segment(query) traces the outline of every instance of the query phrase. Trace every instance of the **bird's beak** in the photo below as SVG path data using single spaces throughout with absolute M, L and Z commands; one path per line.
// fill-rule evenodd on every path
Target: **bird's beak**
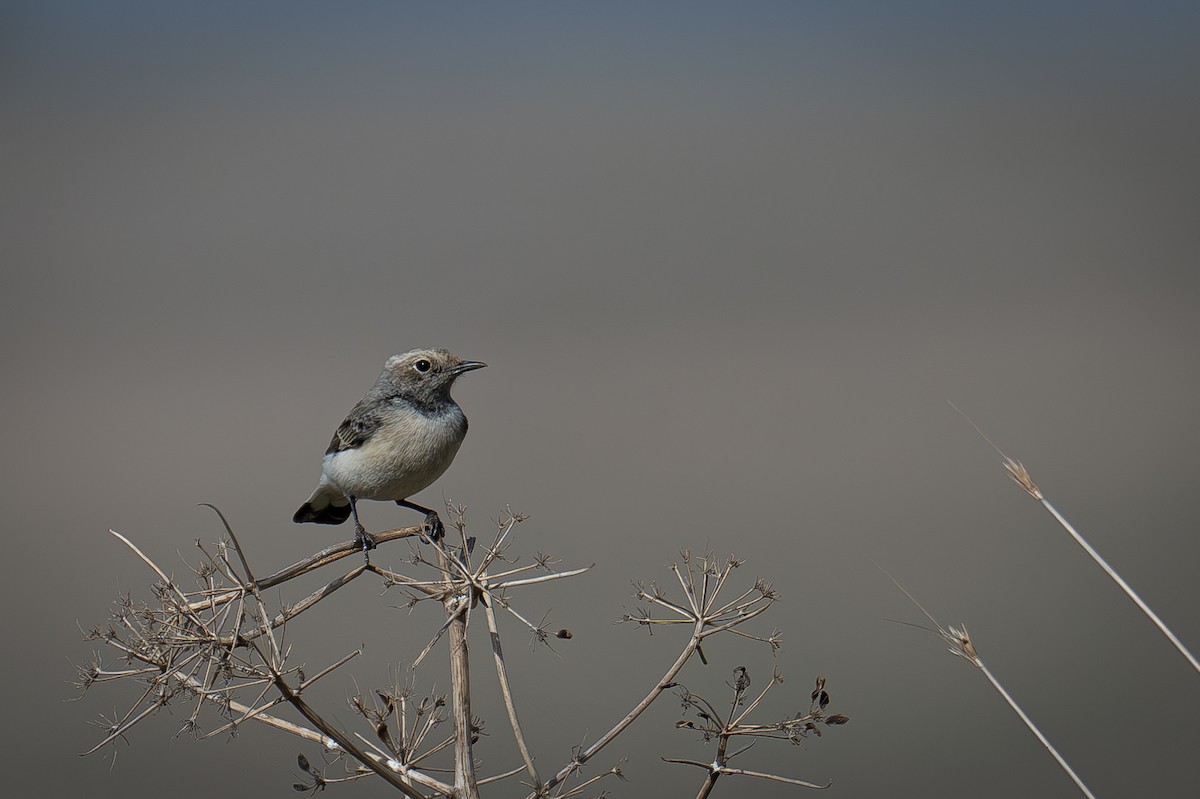
M 456 376 L 466 372 L 486 367 L 486 363 L 475 361 L 463 361 L 449 370 L 450 373 Z

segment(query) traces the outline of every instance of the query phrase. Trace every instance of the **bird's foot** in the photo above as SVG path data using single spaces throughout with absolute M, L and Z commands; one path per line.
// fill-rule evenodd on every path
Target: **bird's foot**
M 377 547 L 374 537 L 370 534 L 360 525 L 356 524 L 355 529 L 355 545 L 362 549 L 365 558 L 369 563 L 369 551 Z
M 435 511 L 429 511 L 426 516 L 423 524 L 422 539 L 425 543 L 433 543 L 443 538 L 445 534 L 444 527 L 438 515 Z

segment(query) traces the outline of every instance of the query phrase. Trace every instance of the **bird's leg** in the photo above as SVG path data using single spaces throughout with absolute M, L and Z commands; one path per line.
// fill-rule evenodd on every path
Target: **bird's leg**
M 367 532 L 361 524 L 357 512 L 356 501 L 356 497 L 348 497 L 354 522 L 355 532 L 355 544 L 361 547 L 364 553 L 364 557 L 369 563 L 369 551 L 376 546 L 373 536 Z
M 431 543 L 444 537 L 444 527 L 437 512 L 405 499 L 403 500 L 396 500 L 396 504 L 425 514 L 424 525 L 424 537 L 425 543 Z

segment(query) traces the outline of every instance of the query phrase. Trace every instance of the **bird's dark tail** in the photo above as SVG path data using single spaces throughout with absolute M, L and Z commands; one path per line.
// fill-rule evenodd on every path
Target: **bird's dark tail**
M 351 509 L 348 499 L 339 493 L 333 493 L 324 486 L 320 486 L 313 494 L 296 512 L 293 517 L 294 523 L 313 523 L 335 525 L 345 522 L 351 516 Z
M 327 505 L 324 509 L 317 510 L 311 503 L 306 503 L 293 515 L 293 522 L 298 523 L 313 523 L 333 525 L 344 523 L 349 517 L 351 512 L 349 506 L 343 506 Z

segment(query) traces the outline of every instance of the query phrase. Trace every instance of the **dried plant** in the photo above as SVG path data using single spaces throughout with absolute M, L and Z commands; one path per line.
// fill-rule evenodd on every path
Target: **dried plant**
M 606 777 L 624 778 L 620 763 L 585 778 L 584 766 L 638 719 L 663 692 L 678 685 L 674 678 L 711 635 L 729 634 L 779 647 L 780 632 L 758 635 L 741 628 L 776 602 L 776 593 L 761 580 L 726 601 L 731 572 L 742 562 L 683 553 L 683 565 L 670 566 L 683 590 L 684 600 L 675 602 L 656 586 L 638 588 L 637 597 L 670 615 L 659 619 L 647 609 L 622 619 L 651 629 L 664 624 L 685 624 L 691 632 L 678 658 L 642 699 L 593 744 L 574 747 L 565 763 L 547 776 L 540 773 L 523 732 L 503 650 L 500 617 L 506 615 L 540 644 L 574 636 L 568 629 L 553 630 L 519 610 L 515 599 L 524 589 L 581 574 L 592 567 L 558 570 L 556 559 L 540 553 L 525 566 L 509 555 L 514 530 L 526 517 L 509 512 L 499 519 L 491 542 L 484 547 L 468 534 L 464 508 L 447 502 L 452 533 L 430 542 L 419 525 L 375 534 L 377 546 L 404 539 L 418 540 L 403 572 L 356 560 L 361 551 L 352 540 L 330 547 L 266 577 L 257 577 L 230 524 L 215 507 L 226 536 L 212 547 L 195 542 L 201 558 L 193 567 L 195 587 L 180 585 L 124 535 L 110 531 L 155 573 L 150 602 L 135 602 L 129 594 L 118 598 L 108 621 L 86 635 L 118 654 L 121 667 L 106 666 L 99 655 L 79 672 L 79 688 L 120 680 L 139 684 L 137 697 L 124 713 L 100 720 L 105 735 L 86 755 L 106 749 L 171 702 L 191 709 L 180 731 L 202 738 L 234 733 L 246 722 L 262 724 L 320 746 L 323 759 L 319 766 L 302 753 L 296 760 L 303 775 L 294 790 L 315 792 L 342 782 L 379 778 L 408 797 L 479 797 L 481 787 L 522 774 L 529 798 L 579 796 Z M 388 687 L 358 694 L 350 700 L 364 731 L 346 731 L 309 702 L 309 687 L 351 663 L 360 650 L 348 652 L 311 675 L 295 664 L 293 639 L 302 614 L 368 573 L 406 594 L 409 606 L 428 601 L 441 604 L 443 620 L 409 668 Z M 484 723 L 472 715 L 468 628 L 479 609 L 485 618 L 498 686 L 521 762 L 496 774 L 479 775 L 473 751 Z M 732 735 L 798 738 L 817 729 L 815 725 L 844 723 L 845 716 L 824 716 L 827 695 L 820 689 L 808 714 L 761 731 L 744 717 L 761 702 L 761 695 L 731 722 L 734 726 L 714 732 L 721 748 Z M 269 608 L 263 592 L 347 559 L 356 564 L 293 604 Z M 420 695 L 414 675 L 444 639 L 448 646 L 449 691 L 445 694 Z M 740 773 L 806 786 L 810 783 L 730 769 L 723 753 L 719 769 L 707 777 Z M 306 722 L 298 725 L 277 715 L 282 706 L 291 706 Z M 214 713 L 220 722 L 206 730 L 205 708 Z
M 705 742 L 717 741 L 713 760 L 707 763 L 695 760 L 678 758 L 662 758 L 667 762 L 693 766 L 707 771 L 706 777 L 697 795 L 697 799 L 709 796 L 721 775 L 749 776 L 796 786 L 821 789 L 829 787 L 778 775 L 732 767 L 729 762 L 750 750 L 759 739 L 781 739 L 798 746 L 812 736 L 821 737 L 821 725 L 838 726 L 849 722 L 849 717 L 842 713 L 825 714 L 830 700 L 823 677 L 817 678 L 808 710 L 772 723 L 750 723 L 748 717 L 757 709 L 773 686 L 784 683 L 783 675 L 776 669 L 767 684 L 753 699 L 748 701 L 751 681 L 747 668 L 739 665 L 734 671 L 735 681 L 727 684 L 732 693 L 728 711 L 722 714 L 712 702 L 680 685 L 677 690 L 684 710 L 696 719 L 686 718 L 676 724 L 677 729 L 699 731 Z M 734 752 L 728 751 L 732 739 L 738 736 L 751 739 L 748 744 Z
M 965 623 L 959 628 L 951 626 L 945 629 L 894 577 L 884 571 L 889 578 L 937 629 L 931 631 L 937 633 L 949 646 L 948 651 L 979 669 L 993 687 L 1033 733 L 1085 796 L 1089 799 L 1095 799 L 1094 795 L 1074 770 L 986 666 L 977 651 L 966 629 Z
M 1024 465 L 1010 457 L 993 442 L 974 422 L 951 403 L 951 405 L 1001 458 L 1003 466 L 1013 480 L 1032 498 L 1044 507 L 1056 521 L 1113 581 L 1187 660 L 1196 671 L 1200 673 L 1200 661 L 1122 577 L 1050 502 L 1035 483 Z

